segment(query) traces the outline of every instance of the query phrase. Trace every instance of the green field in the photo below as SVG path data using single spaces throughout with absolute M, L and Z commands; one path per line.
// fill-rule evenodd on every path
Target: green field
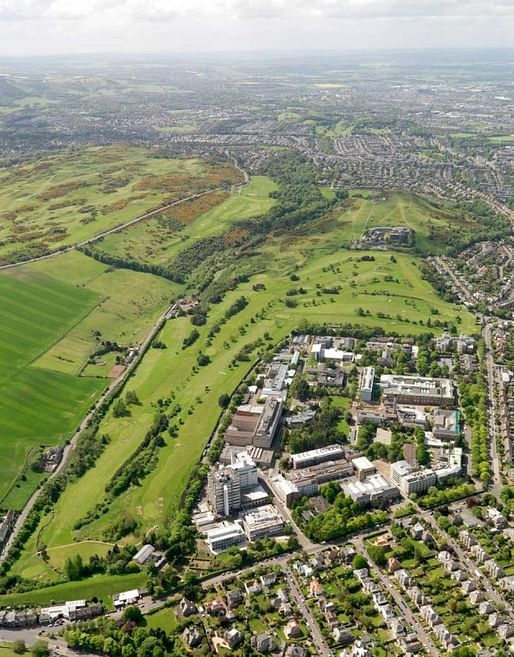
M 100 299 L 95 293 L 38 273 L 25 272 L 0 276 L 0 295 L 2 299 L 2 322 L 0 329 L 0 506 L 8 507 L 12 502 L 5 498 L 32 448 L 39 444 L 50 445 L 61 441 L 73 430 L 104 384 L 94 379 L 82 379 L 32 365 L 38 356 L 59 339 L 93 309 Z M 18 505 L 24 501 L 24 493 L 20 496 L 13 490 Z
M 0 606 L 43 605 L 69 600 L 84 599 L 89 600 L 96 598 L 102 601 L 108 608 L 112 608 L 112 602 L 111 595 L 123 591 L 143 587 L 146 580 L 146 572 L 120 576 L 110 575 L 101 575 L 82 581 L 67 582 L 53 586 L 19 594 L 5 595 L 0 597 Z
M 269 335 L 269 341 L 278 341 L 304 320 L 323 322 L 348 322 L 387 327 L 394 332 L 412 334 L 425 332 L 428 319 L 454 322 L 464 332 L 474 331 L 474 319 L 464 308 L 443 302 L 420 274 L 415 255 L 352 251 L 346 247 L 371 222 L 408 222 L 422 237 L 426 222 L 436 221 L 436 208 L 422 199 L 401 194 L 388 195 L 384 201 L 375 201 L 372 194 L 364 198 L 354 198 L 346 209 L 339 209 L 312 224 L 301 225 L 294 230 L 268 236 L 257 251 L 232 267 L 234 272 L 249 271 L 249 281 L 228 292 L 220 304 L 211 305 L 206 325 L 198 327 L 200 338 L 186 350 L 180 346 L 193 327 L 188 316 L 167 322 L 159 337 L 168 349 L 150 349 L 128 384 L 141 399 L 141 405 L 131 407 L 131 417 L 115 418 L 109 411 L 99 430 L 111 439 L 93 469 L 68 485 L 57 504 L 27 544 L 11 572 L 40 581 L 55 581 L 56 572 L 37 555 L 39 545 L 46 544 L 53 567 L 61 568 L 66 557 L 78 552 L 87 559 L 97 547 L 99 551 L 108 547 L 84 541 L 105 541 L 113 524 L 129 514 L 137 523 L 137 531 L 122 541 L 137 542 L 151 528 L 165 526 L 176 514 L 179 499 L 217 421 L 219 410 L 217 403 L 220 394 L 235 389 L 258 354 L 257 348 L 248 362 L 232 363 L 243 346 Z M 107 501 L 109 508 L 76 531 L 73 526 L 105 498 L 105 487 L 114 472 L 137 449 L 154 418 L 158 400 L 172 396 L 181 407 L 178 437 L 167 437 L 156 468 L 138 485 Z M 155 277 L 122 270 L 112 270 L 80 254 L 74 253 L 21 268 L 29 276 L 54 276 L 70 271 L 69 283 L 99 296 L 109 292 L 120 313 L 127 304 L 127 287 L 134 286 L 134 299 L 147 295 L 146 283 L 169 285 L 169 293 L 180 294 L 180 287 Z M 193 211 L 183 231 L 193 240 L 231 230 L 235 221 L 264 212 L 273 202 L 268 193 L 275 188 L 267 178 L 253 178 L 250 185 L 195 217 Z M 154 260 L 151 252 L 159 246 L 155 236 L 149 236 L 147 222 L 103 240 L 102 250 L 126 249 L 125 240 L 133 240 L 138 258 Z M 85 351 L 73 351 L 97 324 L 93 312 L 42 357 L 55 363 L 64 353 L 75 369 Z M 250 301 L 246 308 L 226 321 L 208 346 L 205 341 L 212 326 L 219 323 L 229 306 L 242 294 Z M 105 324 L 112 331 L 135 326 L 137 317 L 148 319 L 149 308 L 119 323 L 114 307 Z M 297 284 L 306 289 L 294 308 L 285 305 L 286 292 Z M 185 247 L 171 243 L 164 246 L 160 257 L 169 262 Z M 200 352 L 211 357 L 207 366 L 193 370 Z M 338 294 L 323 293 L 324 288 L 340 287 Z M 289 278 L 293 270 L 301 279 L 294 285 Z M 254 284 L 261 283 L 265 289 L 254 291 Z M 151 306 L 157 312 L 158 298 Z M 136 276 L 133 282 L 124 277 Z
M 198 208 L 193 207 L 182 230 L 165 230 L 161 221 L 154 219 L 137 224 L 117 233 L 105 237 L 96 247 L 100 251 L 113 255 L 159 264 L 168 264 L 181 250 L 190 245 L 196 240 L 219 234 L 237 220 L 241 220 L 260 215 L 270 208 L 273 203 L 268 194 L 276 189 L 276 185 L 264 176 L 253 176 L 249 184 L 225 198 L 219 194 L 212 201 L 216 201 L 206 212 L 198 213 Z M 178 217 L 183 220 L 183 214 L 176 209 L 172 209 L 165 215 L 171 219 Z
M 18 657 L 16 653 L 14 651 L 10 643 L 1 643 L 0 646 L 0 657 Z
M 160 628 L 169 633 L 171 633 L 177 628 L 177 617 L 174 609 L 172 608 L 166 607 L 152 614 L 147 615 L 146 618 L 147 626 L 151 628 Z
M 223 182 L 235 182 L 240 180 L 240 174 L 229 164 L 222 165 L 196 159 L 170 159 L 158 157 L 151 150 L 124 145 L 71 150 L 0 171 L 0 264 L 22 260 L 88 239 L 108 229 L 128 221 L 164 204 L 183 198 L 192 193 L 219 186 Z
M 379 192 L 375 194 L 354 190 L 352 194 L 352 206 L 341 215 L 340 220 L 345 223 L 349 239 L 354 240 L 359 240 L 365 230 L 377 226 L 406 226 L 416 231 L 416 250 L 421 253 L 444 253 L 448 244 L 447 238 L 456 231 L 472 234 L 480 229 L 480 224 L 462 216 L 458 216 L 448 208 L 431 200 L 404 193 L 385 193 Z M 359 198 L 360 194 L 367 198 Z
M 106 383 L 107 368 L 91 366 L 86 376 L 77 376 L 97 344 L 97 336 L 126 345 L 142 341 L 153 323 L 178 292 L 178 285 L 156 276 L 124 270 L 110 270 L 103 265 L 77 252 L 70 252 L 59 257 L 4 272 L 0 276 L 0 293 L 3 303 L 3 322 L 0 328 L 0 446 L 0 507 L 20 509 L 41 478 L 27 469 L 24 482 L 18 479 L 32 449 L 38 445 L 51 445 L 61 442 L 70 435 Z M 58 279 L 64 270 L 66 282 Z

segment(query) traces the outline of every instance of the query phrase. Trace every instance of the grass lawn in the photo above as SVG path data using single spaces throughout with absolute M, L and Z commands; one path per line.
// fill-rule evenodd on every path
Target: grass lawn
M 53 586 L 19 594 L 5 595 L 0 597 L 0 606 L 42 605 L 69 600 L 84 599 L 89 600 L 96 598 L 102 601 L 107 607 L 112 608 L 111 595 L 123 591 L 143 587 L 146 581 L 146 573 L 142 572 L 133 574 L 117 576 L 113 575 L 99 575 L 83 581 L 67 582 Z
M 83 543 L 59 546 L 47 550 L 50 563 L 57 568 L 62 569 L 66 560 L 67 559 L 76 555 L 78 547 L 83 559 L 88 559 L 94 555 L 105 556 L 109 550 L 113 547 L 112 543 L 93 541 L 84 541 Z
M 31 450 L 38 445 L 50 445 L 60 443 L 69 436 L 105 385 L 111 366 L 82 377 L 77 376 L 101 338 L 125 345 L 141 342 L 154 322 L 178 292 L 179 286 L 160 277 L 126 270 L 112 270 L 78 252 L 71 252 L 58 257 L 0 273 L 0 291 L 3 321 L 0 326 L 0 494 L 0 507 L 20 509 L 42 477 L 25 468 Z M 113 366 L 115 357 L 106 356 L 107 364 Z M 24 481 L 19 477 L 26 470 Z
M 0 293 L 2 300 L 2 321 L 0 329 L 0 505 L 4 506 L 3 498 L 10 491 L 14 481 L 24 466 L 30 450 L 37 445 L 50 445 L 62 441 L 73 429 L 96 397 L 104 383 L 91 379 L 81 379 L 32 365 L 38 356 L 59 339 L 94 308 L 100 298 L 92 291 L 79 289 L 65 282 L 25 270 L 0 275 Z M 25 492 L 19 490 L 10 503 L 15 509 L 25 498 Z M 26 482 L 20 482 L 20 487 L 29 490 Z
M 223 180 L 239 181 L 240 173 L 230 164 L 220 165 L 196 159 L 182 159 L 174 160 L 157 157 L 148 149 L 120 144 L 106 147 L 93 147 L 60 153 L 4 170 L 0 174 L 0 262 L 12 262 L 84 240 L 138 216 L 149 210 L 199 191 L 218 186 Z
M 345 210 L 339 218 L 339 222 L 345 222 L 348 240 L 359 240 L 365 230 L 377 226 L 406 226 L 416 231 L 416 249 L 422 253 L 443 253 L 447 246 L 447 238 L 456 230 L 472 233 L 480 227 L 477 223 L 461 216 L 457 217 L 451 210 L 442 204 L 417 196 L 405 193 L 378 192 L 375 198 L 352 198 L 350 208 Z M 362 196 L 370 196 L 363 191 Z M 360 190 L 352 193 L 361 194 Z
M 150 614 L 145 616 L 148 628 L 160 628 L 169 633 L 172 633 L 175 629 L 177 625 L 177 617 L 173 607 L 166 607 L 153 614 Z
M 186 247 L 191 245 L 194 241 L 218 234 L 230 227 L 233 222 L 262 214 L 268 210 L 274 202 L 268 194 L 276 189 L 276 185 L 266 176 L 253 176 L 248 185 L 237 189 L 228 197 L 220 193 L 211 196 L 208 204 L 203 200 L 190 207 L 187 217 L 174 208 L 167 212 L 166 216 L 184 226 L 180 230 L 166 228 L 162 221 L 152 219 L 132 226 L 123 231 L 105 237 L 102 242 L 95 245 L 98 250 L 114 255 L 130 258 L 142 262 L 148 262 L 167 265 Z
M 20 657 L 14 651 L 11 644 L 7 642 L 3 642 L 1 643 L 0 644 L 0 657 Z

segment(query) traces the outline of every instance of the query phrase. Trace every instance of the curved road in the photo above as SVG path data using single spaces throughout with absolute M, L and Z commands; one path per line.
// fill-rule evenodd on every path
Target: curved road
M 8 264 L 0 265 L 0 270 L 8 269 L 44 260 L 58 256 L 80 247 L 93 243 L 107 236 L 123 230 L 139 222 L 152 217 L 166 210 L 178 205 L 201 197 L 211 193 L 228 190 L 227 186 L 220 186 L 196 193 L 149 211 L 130 220 L 124 223 L 102 232 L 89 239 L 69 245 L 62 249 L 48 254 L 17 262 Z M 243 182 L 231 185 L 231 189 L 245 186 L 249 181 L 249 175 L 240 167 L 235 158 L 231 157 L 235 168 L 243 174 Z
M 78 440 L 101 405 L 112 393 L 117 387 L 122 385 L 135 368 L 145 353 L 151 342 L 166 320 L 172 317 L 177 308 L 177 304 L 171 304 L 160 316 L 156 321 L 141 346 L 137 355 L 132 362 L 103 392 L 83 419 L 70 440 L 69 444 L 65 447 L 61 461 L 49 477 L 51 479 L 62 473 L 67 466 Z M 0 270 L 7 269 L 46 259 L 60 255 L 76 248 L 96 241 L 105 236 L 120 231 L 129 226 L 151 217 L 169 208 L 190 200 L 198 198 L 207 194 L 226 189 L 225 187 L 218 187 L 194 194 L 157 209 L 148 212 L 129 221 L 124 224 L 105 231 L 88 240 L 70 246 L 65 249 L 42 256 L 21 262 L 0 266 Z M 9 538 L 0 552 L 0 564 L 4 561 L 41 492 L 39 487 L 34 492 L 18 517 Z M 243 175 L 243 181 L 231 187 L 241 187 L 249 183 L 249 176 L 238 164 L 236 159 L 232 157 L 233 164 Z
M 109 384 L 82 420 L 69 442 L 65 447 L 62 458 L 56 468 L 47 479 L 50 480 L 63 472 L 69 463 L 73 451 L 80 437 L 98 410 L 100 406 L 113 392 L 118 386 L 122 386 L 139 363 L 154 337 L 158 332 L 176 304 L 173 304 L 164 311 L 155 322 L 140 348 L 138 353 L 134 359 L 120 375 Z M 41 492 L 41 488 L 37 488 L 34 492 L 18 517 L 11 533 L 0 554 L 0 564 L 5 560 L 19 533 Z

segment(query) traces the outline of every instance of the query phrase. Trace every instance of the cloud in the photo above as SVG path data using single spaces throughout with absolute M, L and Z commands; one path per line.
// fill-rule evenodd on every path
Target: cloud
M 136 18 L 142 20 L 166 20 L 181 16 L 194 16 L 198 18 L 216 16 L 239 19 L 272 18 L 337 18 L 356 19 L 379 18 L 408 18 L 458 16 L 484 16 L 499 17 L 514 14 L 514 0 L 0 0 L 0 20 L 30 20 L 44 18 L 60 20 L 76 20 L 115 14 L 121 18 Z

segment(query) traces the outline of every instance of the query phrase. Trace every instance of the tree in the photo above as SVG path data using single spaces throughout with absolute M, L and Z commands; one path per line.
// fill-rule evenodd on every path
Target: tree
M 41 640 L 37 640 L 31 647 L 31 652 L 34 657 L 49 657 L 50 653 L 49 647 L 47 642 Z
M 218 404 L 220 408 L 225 409 L 229 406 L 230 402 L 230 397 L 227 393 L 223 393 L 219 398 L 218 400 Z
M 125 416 L 130 414 L 124 401 L 122 398 L 118 398 L 115 402 L 113 408 L 113 415 L 117 418 Z
M 364 556 L 360 555 L 361 554 L 356 554 L 353 559 L 352 562 L 352 566 L 354 570 L 359 570 L 364 568 L 368 568 L 368 563 Z
M 129 404 L 140 405 L 141 403 L 138 397 L 136 392 L 133 390 L 128 390 L 126 394 L 126 404 L 129 405 Z
M 387 563 L 386 554 L 384 548 L 379 546 L 369 545 L 368 549 L 368 553 L 371 559 L 379 566 L 383 566 Z
M 307 401 L 310 397 L 310 388 L 307 382 L 304 378 L 300 377 L 296 377 L 291 386 L 291 395 L 296 398 L 300 401 Z
M 82 558 L 80 554 L 78 554 L 73 557 L 66 559 L 64 566 L 64 571 L 66 576 L 70 581 L 79 580 L 85 575 L 85 570 Z
M 141 611 L 138 607 L 134 606 L 128 606 L 123 613 L 123 619 L 126 621 L 132 621 L 138 624 L 143 620 L 143 616 Z

